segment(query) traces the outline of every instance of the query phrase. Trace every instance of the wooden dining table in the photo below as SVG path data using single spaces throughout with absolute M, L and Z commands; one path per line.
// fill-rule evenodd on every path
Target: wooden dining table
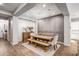
M 31 39 L 35 38 L 43 40 L 52 41 L 54 37 L 53 36 L 51 37 L 52 36 L 47 36 L 34 34 L 30 36 L 33 38 Z
M 34 43 L 35 46 L 40 46 L 41 45 L 45 51 L 48 51 L 48 49 L 51 44 L 48 42 L 51 42 L 52 41 L 54 37 L 47 36 L 34 34 L 32 36 L 31 34 L 31 39 L 28 39 L 29 43 Z M 41 40 L 41 41 L 40 42 L 40 40 Z

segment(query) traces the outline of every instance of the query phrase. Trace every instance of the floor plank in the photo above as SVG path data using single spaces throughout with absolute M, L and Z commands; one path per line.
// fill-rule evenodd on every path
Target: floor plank
M 55 53 L 55 56 L 76 56 L 77 52 L 77 41 L 73 40 L 71 40 L 71 42 L 70 46 L 66 46 L 62 45 L 59 50 Z
M 0 39 L 0 55 L 3 56 L 37 56 L 39 55 L 30 50 L 22 46 L 22 43 L 20 43 L 16 45 L 12 46 L 7 40 Z M 76 47 L 77 45 L 76 46 L 76 41 L 70 43 L 72 44 L 68 47 L 63 45 L 61 45 L 61 46 L 57 52 L 56 51 L 55 56 L 75 56 L 77 51 Z

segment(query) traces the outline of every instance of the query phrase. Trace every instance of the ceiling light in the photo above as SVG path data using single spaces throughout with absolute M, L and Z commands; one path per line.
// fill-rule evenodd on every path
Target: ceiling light
M 43 4 L 43 7 L 46 7 L 46 4 Z

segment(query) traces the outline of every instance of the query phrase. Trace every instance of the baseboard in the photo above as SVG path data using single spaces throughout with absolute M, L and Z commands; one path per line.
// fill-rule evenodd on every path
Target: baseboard
M 0 39 L 4 39 L 5 38 L 1 38 L 0 36 Z
M 70 46 L 70 42 L 69 44 L 64 44 L 64 46 Z
M 58 44 L 63 44 L 65 46 L 70 46 L 70 44 L 64 44 L 64 42 L 58 42 Z
M 79 39 L 70 39 L 72 40 L 79 41 Z
M 58 44 L 63 44 L 64 46 L 64 43 L 62 42 L 58 42 Z
M 20 42 L 11 42 L 10 41 L 11 45 L 15 45 L 19 43 Z

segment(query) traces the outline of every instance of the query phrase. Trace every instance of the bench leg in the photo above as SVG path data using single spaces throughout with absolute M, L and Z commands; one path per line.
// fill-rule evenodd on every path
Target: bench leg
M 58 45 L 54 45 L 54 50 L 56 50 L 57 46 Z
M 57 49 L 57 44 L 56 47 Z
M 49 50 L 48 47 L 44 47 L 44 51 L 47 52 Z
M 55 44 L 54 46 L 54 51 L 55 49 Z
M 29 44 L 31 44 L 30 40 L 28 43 Z

